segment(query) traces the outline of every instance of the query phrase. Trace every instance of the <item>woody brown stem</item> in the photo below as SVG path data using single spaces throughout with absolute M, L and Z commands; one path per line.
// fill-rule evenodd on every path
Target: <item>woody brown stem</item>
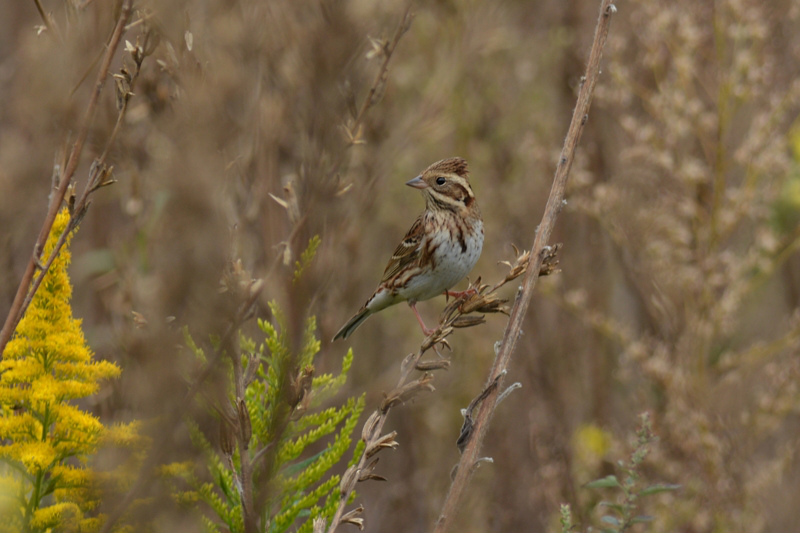
M 100 95 L 104 86 L 113 57 L 120 43 L 126 25 L 132 11 L 132 0 L 125 0 L 113 32 L 106 46 L 106 51 L 96 78 L 95 85 L 86 109 L 77 138 L 71 150 L 66 164 L 59 175 L 58 188 L 51 196 L 47 214 L 40 230 L 33 252 L 19 285 L 3 327 L 0 331 L 0 360 L 6 346 L 26 309 L 26 303 L 29 303 L 38 286 L 31 287 L 31 282 L 34 278 L 38 266 L 42 266 L 40 255 L 79 163 L 84 144 L 95 115 Z M 40 279 L 52 263 L 59 250 L 59 245 L 44 266 Z M 59 240 L 59 244 L 63 245 L 69 226 Z
M 611 16 L 616 10 L 612 0 L 602 0 L 589 59 L 579 92 L 577 102 L 563 147 L 542 221 L 538 227 L 531 251 L 531 264 L 527 269 L 522 288 L 511 310 L 509 322 L 486 383 L 493 383 L 496 379 L 499 386 L 493 387 L 478 409 L 470 436 L 457 466 L 457 471 L 442 507 L 434 532 L 443 533 L 451 528 L 460 501 L 479 457 L 480 450 L 497 402 L 498 396 L 502 390 L 503 373 L 507 367 L 521 332 L 521 327 L 539 275 L 545 249 L 554 227 L 558 215 L 563 205 L 566 183 L 580 137 L 587 120 L 594 89 L 600 72 L 600 63 L 609 28 Z

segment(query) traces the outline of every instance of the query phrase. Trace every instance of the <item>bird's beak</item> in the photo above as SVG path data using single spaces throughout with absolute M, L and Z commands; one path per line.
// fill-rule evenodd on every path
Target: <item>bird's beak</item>
M 422 176 L 417 176 L 417 177 L 405 183 L 409 186 L 418 189 L 423 189 L 428 188 L 428 184 L 424 181 L 422 180 Z

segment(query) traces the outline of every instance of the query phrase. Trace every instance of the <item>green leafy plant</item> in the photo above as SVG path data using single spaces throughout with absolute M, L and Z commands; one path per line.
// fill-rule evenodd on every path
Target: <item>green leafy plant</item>
M 207 531 L 244 531 L 281 532 L 294 528 L 301 532 L 310 532 L 315 519 L 330 519 L 338 502 L 339 474 L 329 474 L 350 448 L 352 432 L 364 407 L 364 397 L 347 399 L 341 406 L 318 410 L 344 383 L 353 360 L 352 349 L 343 357 L 341 374 L 314 376 L 313 359 L 320 349 L 320 341 L 315 337 L 316 321 L 312 316 L 307 321 L 300 350 L 293 352 L 290 347 L 285 318 L 275 302 L 270 304 L 275 324 L 260 319 L 258 324 L 265 338 L 258 342 L 240 333 L 237 349 L 226 360 L 230 388 L 228 397 L 213 406 L 219 421 L 219 432 L 216 439 L 193 426 L 192 439 L 202 451 L 206 462 L 200 465 L 174 464 L 166 468 L 166 473 L 175 481 L 181 479 L 185 485 L 176 489 L 178 500 L 187 503 L 204 502 L 202 522 Z M 186 334 L 186 343 L 198 357 L 205 360 L 207 354 Z M 358 455 L 363 442 L 355 448 Z
M 586 489 L 611 489 L 619 495 L 616 501 L 602 501 L 597 505 L 607 510 L 599 519 L 603 522 L 602 533 L 621 533 L 629 530 L 636 524 L 651 522 L 653 517 L 637 513 L 640 499 L 663 492 L 679 490 L 680 485 L 670 484 L 654 484 L 642 487 L 640 470 L 652 446 L 657 440 L 652 430 L 652 424 L 648 413 L 640 414 L 640 424 L 636 432 L 637 441 L 635 448 L 627 462 L 621 460 L 616 463 L 623 473 L 622 479 L 615 475 L 609 475 L 585 484 Z M 570 506 L 565 504 L 560 508 L 560 531 L 566 533 L 574 530 Z
M 93 512 L 99 504 L 99 484 L 114 480 L 114 472 L 99 473 L 86 465 L 104 443 L 141 444 L 136 424 L 107 427 L 96 417 L 74 405 L 70 401 L 90 397 L 98 391 L 102 379 L 119 377 L 121 369 L 111 362 L 95 360 L 84 338 L 80 320 L 73 318 L 70 304 L 72 289 L 67 271 L 70 261 L 69 237 L 53 263 L 4 352 L 0 368 L 0 516 L 0 532 L 74 531 L 95 531 L 103 523 L 103 517 Z M 44 258 L 51 254 L 59 237 L 67 228 L 71 216 L 63 209 L 56 219 L 44 249 Z
M 308 267 L 316 254 L 318 248 L 321 243 L 321 239 L 318 235 L 314 235 L 309 241 L 307 248 L 301 253 L 300 260 L 295 262 L 295 266 L 293 278 L 293 283 L 297 282 Z
M 640 415 L 640 426 L 636 432 L 637 444 L 628 462 L 618 461 L 618 465 L 624 474 L 621 480 L 615 475 L 610 475 L 587 484 L 586 488 L 607 488 L 614 489 L 620 494 L 616 502 L 603 501 L 598 505 L 610 511 L 601 517 L 601 521 L 608 526 L 602 529 L 603 533 L 620 533 L 629 529 L 635 524 L 639 523 L 650 522 L 653 518 L 649 516 L 636 514 L 638 507 L 638 502 L 641 498 L 653 495 L 661 492 L 677 490 L 681 486 L 669 484 L 655 484 L 644 487 L 640 487 L 640 468 L 648 454 L 651 446 L 657 439 L 653 433 L 650 417 L 646 412 Z

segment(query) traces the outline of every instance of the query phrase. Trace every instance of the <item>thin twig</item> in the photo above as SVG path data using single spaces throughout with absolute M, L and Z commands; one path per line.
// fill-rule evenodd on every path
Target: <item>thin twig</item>
M 409 2 L 391 40 L 383 45 L 381 52 L 383 60 L 367 95 L 354 119 L 352 124 L 345 127 L 348 138 L 348 144 L 340 153 L 338 159 L 332 166 L 327 175 L 331 177 L 335 177 L 344 163 L 348 149 L 353 146 L 360 143 L 361 129 L 367 113 L 377 102 L 376 96 L 386 83 L 389 63 L 402 37 L 408 31 L 415 15 L 411 10 L 413 2 Z
M 324 171 L 324 179 L 329 180 L 336 178 L 345 165 L 350 148 L 355 145 L 363 143 L 360 138 L 360 132 L 368 112 L 378 101 L 376 96 L 387 83 L 389 63 L 401 39 L 409 29 L 415 14 L 411 11 L 413 0 L 410 0 L 406 8 L 391 40 L 381 45 L 381 53 L 383 60 L 364 100 L 354 118 L 352 124 L 345 124 L 341 126 L 347 137 L 347 141 L 329 168 Z M 303 215 L 301 219 L 295 223 L 292 231 L 288 238 L 280 244 L 289 247 L 307 221 L 307 215 Z M 319 195 L 311 195 L 305 208 L 306 213 L 316 210 L 316 203 L 321 200 Z M 283 254 L 278 253 L 268 271 L 267 277 L 280 263 L 283 259 Z M 284 197 L 283 201 L 288 202 L 284 206 L 297 202 L 297 198 Z
M 579 92 L 577 102 L 561 154 L 542 221 L 538 228 L 531 251 L 532 266 L 527 269 L 522 290 L 515 301 L 503 339 L 491 369 L 487 383 L 491 383 L 499 376 L 502 383 L 502 374 L 507 367 L 521 332 L 522 325 L 540 270 L 544 250 L 553 230 L 558 215 L 563 205 L 566 183 L 580 137 L 587 118 L 594 90 L 600 71 L 600 62 L 609 28 L 611 15 L 617 11 L 612 0 L 602 0 L 593 43 L 586 70 Z M 495 409 L 497 398 L 503 386 L 493 387 L 486 399 L 482 402 L 475 417 L 471 436 L 466 445 L 458 465 L 457 471 L 442 507 L 434 532 L 443 533 L 452 526 L 460 500 L 477 462 L 482 443 Z
M 47 30 L 51 32 L 56 38 L 59 42 L 63 42 L 61 36 L 54 22 L 50 16 L 43 8 L 41 4 L 40 0 L 33 0 Z
M 357 135 L 368 110 L 376 103 L 376 94 L 381 88 L 385 86 L 389 62 L 401 38 L 408 30 L 415 15 L 411 11 L 411 4 L 409 3 L 391 41 L 384 46 L 383 54 L 384 59 L 372 85 L 350 129 L 353 134 Z
M 387 447 L 394 443 L 393 434 L 382 436 L 382 430 L 388 417 L 392 404 L 384 402 L 384 404 L 369 417 L 362 432 L 362 437 L 366 445 L 357 465 L 351 468 L 343 475 L 340 487 L 340 499 L 335 513 L 331 520 L 327 533 L 334 533 L 342 521 L 349 498 L 359 479 L 360 474 L 368 468 L 368 462 L 379 444 Z M 401 369 L 401 375 L 394 390 L 398 390 L 407 385 L 408 379 L 411 373 L 415 368 L 425 351 L 422 346 L 417 352 L 408 356 L 403 362 Z M 385 437 L 391 437 L 388 441 Z
M 31 285 L 37 266 L 41 266 L 40 255 L 79 163 L 84 144 L 95 115 L 100 95 L 104 86 L 113 57 L 121 41 L 124 29 L 131 14 L 133 0 L 125 0 L 113 33 L 106 47 L 106 52 L 97 75 L 96 82 L 85 112 L 78 136 L 71 151 L 67 162 L 60 175 L 58 188 L 51 197 L 48 212 L 39 233 L 33 252 L 19 286 L 0 334 L 0 360 L 4 350 L 25 310 L 25 302 L 29 302 L 35 292 Z M 56 249 L 45 265 L 48 269 L 59 250 Z M 58 244 L 62 245 L 67 236 L 62 234 Z

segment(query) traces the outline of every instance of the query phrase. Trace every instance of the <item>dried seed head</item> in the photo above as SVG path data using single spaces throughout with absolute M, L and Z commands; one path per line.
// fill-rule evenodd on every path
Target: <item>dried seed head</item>
M 433 374 L 427 372 L 422 378 L 415 380 L 395 389 L 388 394 L 381 405 L 381 411 L 385 413 L 389 409 L 396 404 L 403 403 L 412 398 L 419 393 L 423 391 L 433 392 L 435 389 L 431 383 L 433 379 Z
M 451 350 L 450 344 L 446 341 L 446 337 L 450 335 L 453 331 L 452 327 L 448 326 L 438 328 L 431 336 L 427 337 L 421 346 L 421 351 L 424 352 L 438 344 L 441 344 Z
M 314 367 L 312 365 L 308 365 L 303 368 L 292 382 L 290 393 L 290 396 L 287 400 L 291 408 L 295 408 L 307 397 L 313 382 Z
M 134 325 L 137 329 L 144 329 L 148 326 L 148 322 L 146 318 L 142 314 L 135 311 L 131 311 L 133 319 Z
M 342 516 L 339 523 L 346 523 L 351 524 L 357 526 L 360 530 L 364 530 L 364 522 L 363 518 L 358 517 L 364 512 L 364 508 L 361 504 L 357 508 L 350 511 Z
M 161 39 L 160 33 L 154 28 L 146 25 L 146 28 L 140 36 L 142 40 L 141 42 L 137 36 L 137 45 L 140 45 L 142 49 L 142 56 L 145 57 L 153 54 L 160 43 Z
M 326 530 L 327 523 L 324 517 L 318 517 L 313 520 L 313 533 L 324 533 Z
M 450 364 L 450 360 L 444 359 L 438 359 L 440 360 L 424 361 L 416 362 L 415 369 L 424 372 L 442 369 L 446 370 L 449 369 Z
M 133 95 L 132 90 L 132 83 L 133 79 L 131 73 L 124 65 L 120 70 L 120 74 L 114 74 L 113 76 L 115 83 L 116 104 L 118 111 L 122 110 L 129 99 Z M 133 46 L 128 43 L 126 44 Z
M 339 487 L 340 493 L 343 497 L 344 496 L 348 495 L 353 489 L 357 480 L 358 469 L 356 465 L 351 465 L 345 472 L 342 476 Z
M 364 442 L 368 442 L 373 439 L 378 424 L 380 420 L 380 412 L 374 411 L 367 420 L 364 425 L 362 431 L 362 439 Z
M 484 316 L 459 316 L 453 321 L 452 326 L 455 328 L 464 328 L 476 326 L 482 324 L 486 322 Z
M 362 469 L 358 477 L 358 482 L 370 480 L 384 481 L 388 480 L 384 477 L 373 473 L 373 472 L 380 458 L 376 457 L 369 465 Z
M 244 376 L 244 384 L 245 388 L 249 387 L 255 378 L 257 371 L 260 366 L 260 356 L 256 353 L 249 353 L 247 359 L 247 363 L 246 370 Z
M 219 438 L 220 448 L 224 455 L 231 458 L 235 442 L 234 436 L 229 425 L 222 417 L 219 424 Z
M 244 448 L 248 449 L 252 434 L 252 430 L 251 421 L 248 409 L 244 399 L 240 397 L 237 404 L 239 422 L 241 426 L 241 432 Z
M 399 445 L 395 438 L 398 432 L 394 431 L 374 440 L 368 444 L 364 453 L 366 458 L 369 458 L 385 448 L 396 449 Z
M 564 245 L 561 243 L 557 243 L 553 245 L 545 247 L 542 252 L 542 262 L 539 275 L 542 276 L 547 276 L 561 271 L 558 269 L 559 261 L 557 255 L 559 251 Z

